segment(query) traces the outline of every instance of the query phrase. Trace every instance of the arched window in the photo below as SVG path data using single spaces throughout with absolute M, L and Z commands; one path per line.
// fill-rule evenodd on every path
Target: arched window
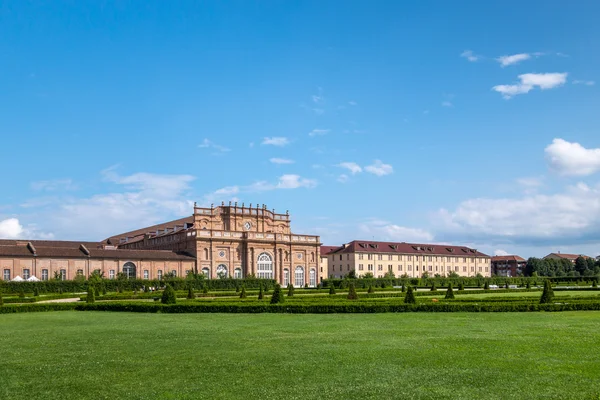
M 136 277 L 136 268 L 135 264 L 131 262 L 128 262 L 123 265 L 122 271 L 128 279 L 135 279 Z
M 242 279 L 242 272 L 241 268 L 235 268 L 234 273 L 234 278 L 237 279 Z
M 223 279 L 228 277 L 228 270 L 226 265 L 225 264 L 222 264 L 218 265 L 216 270 L 217 276 L 219 279 Z
M 309 276 L 309 283 L 310 287 L 316 287 L 317 283 L 316 282 L 316 270 L 314 269 L 310 269 Z
M 205 267 L 206 268 L 202 268 L 202 273 L 205 277 L 206 279 L 210 279 L 210 272 L 209 268 Z
M 261 253 L 258 258 L 257 269 L 257 278 L 262 279 L 273 279 L 273 266 L 272 257 L 267 253 Z
M 298 265 L 295 269 L 295 273 L 294 286 L 299 287 L 303 287 L 305 282 L 304 281 L 304 268 Z
M 290 284 L 289 268 L 288 270 L 286 267 L 283 271 L 283 286 L 286 287 Z

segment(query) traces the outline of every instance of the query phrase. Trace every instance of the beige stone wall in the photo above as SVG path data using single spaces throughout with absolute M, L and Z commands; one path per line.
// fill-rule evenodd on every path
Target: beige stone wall
M 347 253 L 345 254 L 332 254 L 328 256 L 329 277 L 339 278 L 347 275 L 350 271 L 354 270 L 358 277 L 370 272 L 376 277 L 383 277 L 388 270 L 392 271 L 397 278 L 405 274 L 411 277 L 421 277 L 425 271 L 431 276 L 438 274 L 445 277 L 452 271 L 461 276 L 474 276 L 480 274 L 486 277 L 491 277 L 491 261 L 490 257 L 446 256 L 404 254 L 360 253 Z

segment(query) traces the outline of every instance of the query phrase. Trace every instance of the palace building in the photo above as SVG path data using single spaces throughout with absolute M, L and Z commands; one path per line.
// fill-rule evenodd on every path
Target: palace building
M 329 246 L 324 246 L 323 252 L 327 253 L 327 260 L 324 264 L 328 270 L 328 277 L 341 278 L 354 271 L 357 277 L 370 273 L 377 278 L 382 278 L 388 272 L 393 273 L 395 277 L 407 276 L 412 277 L 421 277 L 425 272 L 430 276 L 440 275 L 445 276 L 454 273 L 464 277 L 480 274 L 485 277 L 491 277 L 491 261 L 490 256 L 468 247 L 437 244 L 414 244 L 402 242 L 381 242 L 356 240 L 332 250 Z
M 118 273 L 125 273 L 129 278 L 150 279 L 160 279 L 167 273 L 182 277 L 190 270 L 203 274 L 208 278 L 243 278 L 249 276 L 275 280 L 286 287 L 289 283 L 299 287 L 305 286 L 314 287 L 327 276 L 322 274 L 320 268 L 320 236 L 292 234 L 290 213 L 279 214 L 263 205 L 254 207 L 229 203 L 216 207 L 205 208 L 194 205 L 193 214 L 189 217 L 112 236 L 101 242 L 84 242 L 0 240 L 0 268 L 3 280 L 11 280 L 18 276 L 22 278 L 46 280 L 58 275 L 63 279 L 72 279 L 79 275 L 87 276 L 95 270 L 100 270 L 108 278 L 115 278 Z

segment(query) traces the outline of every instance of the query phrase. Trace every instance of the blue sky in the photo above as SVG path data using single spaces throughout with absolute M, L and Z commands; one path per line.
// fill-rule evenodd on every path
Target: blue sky
M 115 233 L 190 214 L 193 201 L 203 206 L 231 200 L 291 211 L 295 232 L 319 234 L 326 245 L 357 239 L 369 239 L 467 244 L 491 254 L 505 252 L 538 257 L 557 250 L 595 255 L 600 254 L 600 148 L 599 119 L 600 49 L 599 3 L 544 1 L 517 2 L 371 1 L 160 2 L 156 1 L 80 2 L 5 1 L 0 8 L 0 155 L 4 169 L 0 177 L 0 237 L 14 237 L 99 240 Z

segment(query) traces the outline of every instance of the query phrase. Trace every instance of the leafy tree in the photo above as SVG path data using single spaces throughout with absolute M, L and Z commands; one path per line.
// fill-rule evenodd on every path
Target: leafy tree
M 355 279 L 357 278 L 355 270 L 351 270 L 346 276 L 346 278 L 351 279 Z
M 162 304 L 175 304 L 176 302 L 176 294 L 173 288 L 170 284 L 166 284 L 166 288 L 163 292 L 161 300 Z
M 575 265 L 575 269 L 580 275 L 584 275 L 584 271 L 586 270 L 588 266 L 587 262 L 585 258 L 581 256 L 579 256 L 576 260 Z
M 465 290 L 464 288 L 464 284 L 462 280 L 459 282 L 459 286 L 458 290 L 460 291 L 464 291 Z
M 23 284 L 20 284 L 19 287 L 19 297 L 24 299 L 25 295 Z
M 336 294 L 336 290 L 334 285 L 332 284 L 331 283 L 329 290 L 329 295 L 334 295 Z
M 413 289 L 411 285 L 409 285 L 404 299 L 404 303 L 407 304 L 416 304 L 416 299 L 414 294 Z
M 459 274 L 454 271 L 452 271 L 448 274 L 448 278 L 452 278 L 454 279 L 459 278 Z
M 104 278 L 104 274 L 101 270 L 97 269 L 92 272 L 88 278 L 88 283 L 90 283 L 94 285 L 98 285 L 102 282 Z
M 592 282 L 592 286 L 593 288 L 597 288 L 598 286 L 598 279 L 596 278 L 594 278 Z
M 374 289 L 372 285 L 371 284 L 368 288 L 368 291 L 367 291 L 369 294 L 374 293 Z
M 247 297 L 245 285 L 243 285 L 241 291 L 239 298 L 240 296 L 240 299 L 248 298 Z
M 544 287 L 542 295 L 540 299 L 540 304 L 546 304 L 552 302 L 554 295 L 551 285 L 549 280 L 545 280 Z
M 281 287 L 278 283 L 275 287 L 273 294 L 270 301 L 270 304 L 277 304 L 282 303 L 284 302 L 284 298 Z
M 88 285 L 87 294 L 86 303 L 95 303 L 95 296 L 94 289 L 92 285 Z
M 445 299 L 454 299 L 455 297 L 454 295 L 452 283 L 450 282 L 448 285 L 447 291 L 446 292 Z
M 423 279 L 428 279 L 429 277 L 428 271 L 427 273 L 426 271 L 424 272 L 423 273 L 421 277 Z
M 263 285 L 261 284 L 263 283 L 259 284 L 259 290 L 258 299 L 261 300 L 264 298 Z
M 373 273 L 369 272 L 365 273 L 362 277 L 364 279 L 373 279 L 374 277 Z
M 347 299 L 352 300 L 356 300 L 358 299 L 358 295 L 356 291 L 354 283 L 351 283 L 349 287 L 349 291 L 348 294 Z
M 187 299 L 195 299 L 195 296 L 192 285 L 190 284 L 188 287 Z
M 291 283 L 289 284 L 288 285 L 288 291 L 287 296 L 289 297 L 293 297 L 294 295 L 294 287 Z
M 395 276 L 392 270 L 387 270 L 389 271 L 385 273 L 384 278 L 385 279 L 395 279 Z

